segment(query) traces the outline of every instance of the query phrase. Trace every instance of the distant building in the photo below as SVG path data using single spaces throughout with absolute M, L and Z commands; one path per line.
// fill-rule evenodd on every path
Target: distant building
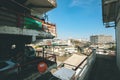
M 92 35 L 94 36 L 90 36 L 90 42 L 93 43 L 108 43 L 113 41 L 112 36 L 100 35 Z

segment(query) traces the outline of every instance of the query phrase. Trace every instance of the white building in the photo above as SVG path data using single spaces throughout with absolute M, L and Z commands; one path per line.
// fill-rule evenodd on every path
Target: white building
M 113 41 L 112 36 L 102 35 L 92 35 L 94 36 L 90 36 L 90 41 L 93 43 L 108 43 Z

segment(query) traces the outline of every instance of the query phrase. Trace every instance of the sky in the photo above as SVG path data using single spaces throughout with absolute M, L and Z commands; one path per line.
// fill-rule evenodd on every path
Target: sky
M 90 39 L 88 38 L 92 35 L 102 35 L 100 34 L 108 35 L 112 35 L 114 39 L 115 32 L 114 28 L 105 28 L 104 24 L 103 26 L 102 17 L 101 0 L 57 0 L 57 7 L 54 9 L 48 12 L 47 14 L 50 22 L 55 23 L 57 26 L 57 38 L 64 39 L 74 38 L 77 39 L 87 39 L 85 38 Z

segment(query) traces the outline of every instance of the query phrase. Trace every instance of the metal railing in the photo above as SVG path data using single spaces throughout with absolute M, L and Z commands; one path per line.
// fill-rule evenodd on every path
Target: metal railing
M 89 73 L 95 61 L 96 55 L 96 50 L 93 50 L 91 54 L 88 56 L 86 60 L 87 62 L 83 67 L 82 69 L 81 67 L 81 70 L 78 75 L 79 75 L 77 79 L 75 80 L 86 80 L 89 75 Z
M 72 70 L 76 71 L 76 74 L 75 74 L 73 79 L 71 80 L 84 80 L 84 78 L 87 78 L 85 77 L 89 75 L 89 72 L 95 61 L 96 55 L 96 50 L 93 50 L 91 54 L 87 55 L 87 57 L 77 66 L 72 65 L 67 63 L 64 63 L 59 66 L 58 67 L 58 68 L 63 67 L 67 66 L 65 65 L 71 66 L 69 67 L 73 69 Z M 81 66 L 82 66 L 82 67 L 81 68 Z
M 43 57 L 41 58 L 45 59 L 56 62 L 56 56 L 57 55 L 48 53 L 44 53 L 41 51 L 36 51 L 37 56 L 36 54 L 37 57 Z

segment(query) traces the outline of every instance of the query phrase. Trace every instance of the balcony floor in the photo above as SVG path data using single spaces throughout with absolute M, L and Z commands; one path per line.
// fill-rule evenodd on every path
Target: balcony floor
M 118 69 L 116 64 L 116 60 L 114 56 L 107 56 L 101 55 L 97 55 L 96 61 L 94 66 L 92 70 L 91 71 L 90 76 L 88 80 L 120 80 L 120 73 Z

